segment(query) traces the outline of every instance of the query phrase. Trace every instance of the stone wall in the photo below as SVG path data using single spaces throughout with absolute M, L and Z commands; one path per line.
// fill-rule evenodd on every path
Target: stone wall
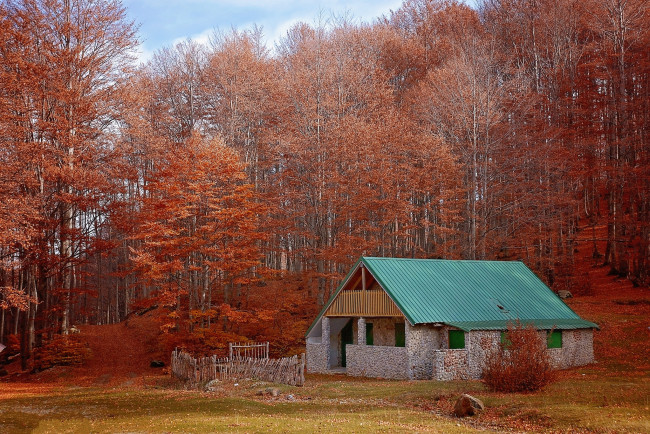
M 433 379 L 440 381 L 459 380 L 464 380 L 470 378 L 469 376 L 468 365 L 469 353 L 467 349 L 447 349 L 445 350 L 434 350 L 432 355 L 433 363 L 433 369 L 434 375 Z
M 404 347 L 357 345 L 347 345 L 346 350 L 347 374 L 353 376 L 361 376 L 378 378 L 397 379 L 408 379 L 408 356 L 407 349 Z
M 498 349 L 501 339 L 501 331 L 494 331 L 474 330 L 466 333 L 466 348 L 469 354 L 467 370 L 468 378 L 475 379 L 481 379 L 486 361 L 487 354 L 491 351 Z
M 322 317 L 320 326 L 321 330 L 321 337 L 310 337 L 307 342 L 306 349 L 306 371 L 312 373 L 324 373 L 328 371 L 330 367 L 330 343 L 329 339 L 330 333 L 330 327 L 329 318 L 325 317 Z
M 478 342 L 482 343 L 485 337 L 477 335 L 475 340 L 473 334 L 483 332 L 465 332 L 465 349 L 449 349 L 449 330 L 459 330 L 456 328 L 446 326 L 439 329 L 439 346 L 432 354 L 432 378 L 441 381 L 480 378 L 480 372 L 482 372 L 482 367 L 477 367 L 475 363 L 480 363 L 480 356 L 474 363 L 473 356 L 473 352 L 475 348 L 480 348 Z
M 448 332 L 455 328 L 447 327 L 443 327 L 440 332 L 441 349 L 434 352 L 433 361 L 433 378 L 441 381 L 456 379 L 481 379 L 487 354 L 494 349 L 498 348 L 500 341 L 500 331 L 471 331 L 465 333 L 465 349 L 448 349 Z
M 463 378 L 478 379 L 482 377 L 487 355 L 490 351 L 497 349 L 501 340 L 501 331 L 483 331 L 478 330 L 465 333 L 465 351 L 467 356 L 459 356 L 456 352 L 461 350 L 444 349 L 435 352 L 433 364 L 433 378 L 441 380 Z M 594 361 L 593 348 L 593 329 L 580 329 L 578 330 L 562 330 L 562 348 L 552 349 L 547 349 L 552 366 L 557 369 L 564 369 L 572 367 L 585 365 Z M 448 332 L 450 328 L 444 327 L 441 332 L 441 340 L 445 348 L 448 346 Z M 538 331 L 546 343 L 546 330 Z
M 440 328 L 427 324 L 423 324 L 412 326 L 407 322 L 405 327 L 406 337 L 406 346 L 409 358 L 408 365 L 408 375 L 410 379 L 429 379 L 433 378 L 433 361 L 432 357 L 433 351 L 440 348 Z
M 549 354 L 553 367 L 557 369 L 564 369 L 575 366 L 582 366 L 594 362 L 593 343 L 593 329 L 578 329 L 574 330 L 562 330 L 562 348 L 555 348 L 547 350 Z
M 405 326 L 406 348 L 395 347 L 395 320 L 387 318 L 362 318 L 353 320 L 355 345 L 346 346 L 347 360 L 347 371 L 349 375 L 401 379 L 432 379 L 441 380 L 464 379 L 478 379 L 482 376 L 487 353 L 499 346 L 502 331 L 473 331 L 465 333 L 465 349 L 452 350 L 448 349 L 448 331 L 453 328 L 428 325 L 409 326 L 408 321 Z M 592 329 L 562 330 L 562 348 L 547 350 L 553 366 L 558 369 L 563 369 L 588 364 L 594 361 Z M 307 371 L 314 373 L 323 373 L 340 364 L 339 358 L 340 334 L 331 336 L 329 318 L 322 317 L 322 337 L 309 337 L 307 344 Z M 364 345 L 366 323 L 373 323 L 374 345 L 370 346 Z M 546 331 L 540 329 L 540 335 L 546 338 Z
M 326 373 L 329 369 L 329 345 L 318 343 L 310 343 L 308 342 L 306 346 L 306 370 L 310 373 Z

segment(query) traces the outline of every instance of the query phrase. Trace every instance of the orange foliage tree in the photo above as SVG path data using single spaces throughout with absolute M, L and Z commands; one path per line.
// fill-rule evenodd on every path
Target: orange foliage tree
M 3 178 L 15 171 L 19 188 L 12 190 L 19 203 L 17 216 L 24 215 L 24 226 L 30 230 L 14 240 L 20 244 L 12 246 L 16 289 L 29 295 L 31 300 L 44 301 L 44 308 L 32 301 L 23 317 L 21 347 L 24 368 L 34 343 L 43 336 L 35 330 L 67 332 L 72 320 L 72 306 L 81 284 L 81 267 L 88 253 L 93 250 L 102 208 L 102 195 L 111 187 L 100 167 L 111 156 L 107 144 L 114 113 L 112 96 L 129 61 L 128 51 L 136 45 L 133 25 L 125 20 L 125 12 L 119 2 L 110 0 L 10 0 L 0 4 L 0 26 L 3 38 L 0 53 L 3 86 L 1 91 L 4 107 L 1 122 L 3 155 L 13 158 L 11 166 L 3 167 Z
M 259 217 L 263 210 L 256 202 L 251 185 L 245 183 L 245 173 L 236 153 L 221 144 L 218 139 L 208 140 L 194 134 L 184 143 L 169 150 L 165 159 L 156 161 L 156 166 L 145 183 L 145 189 L 131 238 L 138 241 L 138 247 L 131 247 L 133 270 L 138 277 L 138 284 L 148 288 L 152 301 L 170 309 L 169 320 L 162 327 L 188 333 L 200 330 L 204 333 L 213 326 L 223 332 L 230 331 L 231 323 L 218 321 L 221 315 L 237 323 L 237 318 L 230 306 L 237 306 L 246 295 L 251 284 L 257 280 L 261 258 L 259 243 L 265 236 L 257 230 Z

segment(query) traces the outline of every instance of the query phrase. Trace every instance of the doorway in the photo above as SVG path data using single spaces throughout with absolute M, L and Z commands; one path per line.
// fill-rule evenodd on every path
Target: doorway
M 341 331 L 341 366 L 346 368 L 346 345 L 354 343 L 353 338 L 353 323 L 350 319 L 346 324 Z

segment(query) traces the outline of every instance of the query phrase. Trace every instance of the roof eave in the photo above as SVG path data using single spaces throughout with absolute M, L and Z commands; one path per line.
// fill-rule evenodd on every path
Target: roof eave
M 356 271 L 362 261 L 363 257 L 360 257 L 355 263 L 344 279 L 342 281 L 337 288 L 332 294 L 306 332 L 304 337 L 308 337 L 309 334 L 327 310 L 333 301 L 339 293 L 345 286 L 351 277 Z
M 568 321 L 560 319 L 524 319 L 515 321 L 506 321 L 503 325 L 501 320 L 487 321 L 450 321 L 445 323 L 446 325 L 458 328 L 467 332 L 475 330 L 506 330 L 510 324 L 520 323 L 525 326 L 532 324 L 536 329 L 541 330 L 555 329 L 562 330 L 591 329 L 600 329 L 598 325 L 592 322 L 580 319 L 579 321 Z

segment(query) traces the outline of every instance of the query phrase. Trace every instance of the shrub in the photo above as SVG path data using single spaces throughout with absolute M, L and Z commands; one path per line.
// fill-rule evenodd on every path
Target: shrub
M 20 352 L 20 343 L 19 336 L 15 334 L 10 334 L 7 338 L 6 344 L 7 348 L 6 351 L 11 355 L 16 354 Z
M 75 336 L 65 335 L 55 335 L 52 340 L 46 343 L 35 351 L 35 367 L 40 370 L 46 369 L 56 365 L 81 365 L 91 356 L 91 352 L 89 348 Z
M 554 374 L 546 349 L 546 342 L 542 335 L 531 325 L 525 327 L 519 323 L 509 325 L 502 343 L 487 355 L 483 379 L 484 384 L 492 391 L 507 392 L 530 392 L 537 391 L 554 380 Z

